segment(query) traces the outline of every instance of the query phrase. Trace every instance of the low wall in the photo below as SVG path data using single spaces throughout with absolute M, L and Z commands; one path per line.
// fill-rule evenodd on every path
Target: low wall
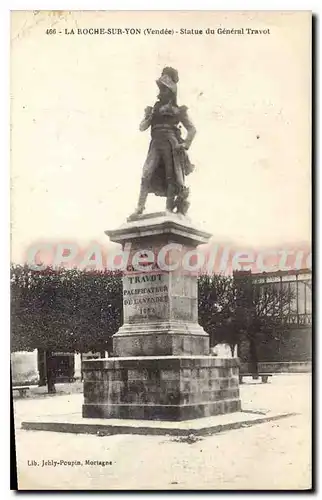
M 29 384 L 37 384 L 39 380 L 38 364 L 37 355 L 37 350 L 30 352 L 24 351 L 11 353 L 11 362 L 12 384 L 16 385 L 28 383 Z
M 258 371 L 265 373 L 308 373 L 312 371 L 312 364 L 309 360 L 304 362 L 258 362 Z M 249 373 L 249 367 L 247 363 L 241 363 L 240 370 L 241 373 Z

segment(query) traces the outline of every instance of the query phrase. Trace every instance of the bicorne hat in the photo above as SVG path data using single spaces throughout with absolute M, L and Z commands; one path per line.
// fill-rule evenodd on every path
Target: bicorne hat
M 160 78 L 156 80 L 158 87 L 164 86 L 170 89 L 172 93 L 176 94 L 177 92 L 177 82 L 179 81 L 178 72 L 173 68 L 169 67 L 165 67 L 163 70 Z

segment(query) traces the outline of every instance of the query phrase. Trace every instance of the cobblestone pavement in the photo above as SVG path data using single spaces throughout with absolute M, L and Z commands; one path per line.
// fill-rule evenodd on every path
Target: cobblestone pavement
M 82 394 L 60 395 L 35 399 L 15 399 L 16 439 L 19 485 L 20 489 L 156 489 L 219 489 L 307 489 L 311 487 L 311 377 L 307 374 L 274 376 L 268 384 L 248 380 L 240 387 L 243 409 L 297 412 L 298 415 L 272 422 L 241 429 L 229 431 L 196 440 L 163 436 L 148 436 L 116 435 L 104 437 L 46 432 L 23 431 L 19 429 L 21 420 L 29 420 L 38 415 L 78 413 L 82 402 Z M 70 462 L 55 466 L 51 464 L 42 466 L 43 462 L 52 460 Z M 72 461 L 79 461 L 80 465 L 72 465 Z M 40 464 L 33 466 L 33 461 Z M 95 464 L 95 460 L 103 463 Z

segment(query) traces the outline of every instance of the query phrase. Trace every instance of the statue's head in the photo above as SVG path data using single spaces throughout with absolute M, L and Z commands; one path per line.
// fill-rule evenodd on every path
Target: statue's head
M 179 80 L 178 71 L 175 69 L 171 67 L 165 67 L 162 72 L 162 73 L 161 77 L 166 75 L 167 76 L 176 84 Z
M 159 96 L 158 96 L 161 102 L 176 101 L 177 89 L 177 83 L 179 79 L 177 70 L 171 67 L 165 67 L 162 72 L 161 76 L 156 82 L 160 90 Z

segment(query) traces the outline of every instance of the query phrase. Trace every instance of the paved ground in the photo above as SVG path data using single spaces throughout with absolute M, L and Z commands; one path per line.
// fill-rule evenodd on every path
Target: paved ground
M 299 415 L 278 421 L 230 431 L 190 442 L 183 438 L 160 436 L 141 436 L 121 435 L 100 437 L 95 436 L 26 431 L 19 429 L 21 420 L 29 420 L 36 416 L 78 412 L 83 399 L 80 393 L 23 399 L 15 398 L 16 439 L 19 479 L 19 488 L 24 489 L 202 489 L 306 489 L 311 487 L 311 451 L 310 406 L 311 376 L 303 375 L 276 375 L 268 385 L 251 381 L 241 386 L 241 396 L 244 409 L 297 412 Z M 51 464 L 43 466 L 43 461 L 65 461 L 70 463 L 55 466 Z M 86 464 L 86 460 L 104 462 L 100 464 Z M 73 465 L 73 461 L 79 461 L 80 465 Z M 40 465 L 32 465 L 34 461 Z

